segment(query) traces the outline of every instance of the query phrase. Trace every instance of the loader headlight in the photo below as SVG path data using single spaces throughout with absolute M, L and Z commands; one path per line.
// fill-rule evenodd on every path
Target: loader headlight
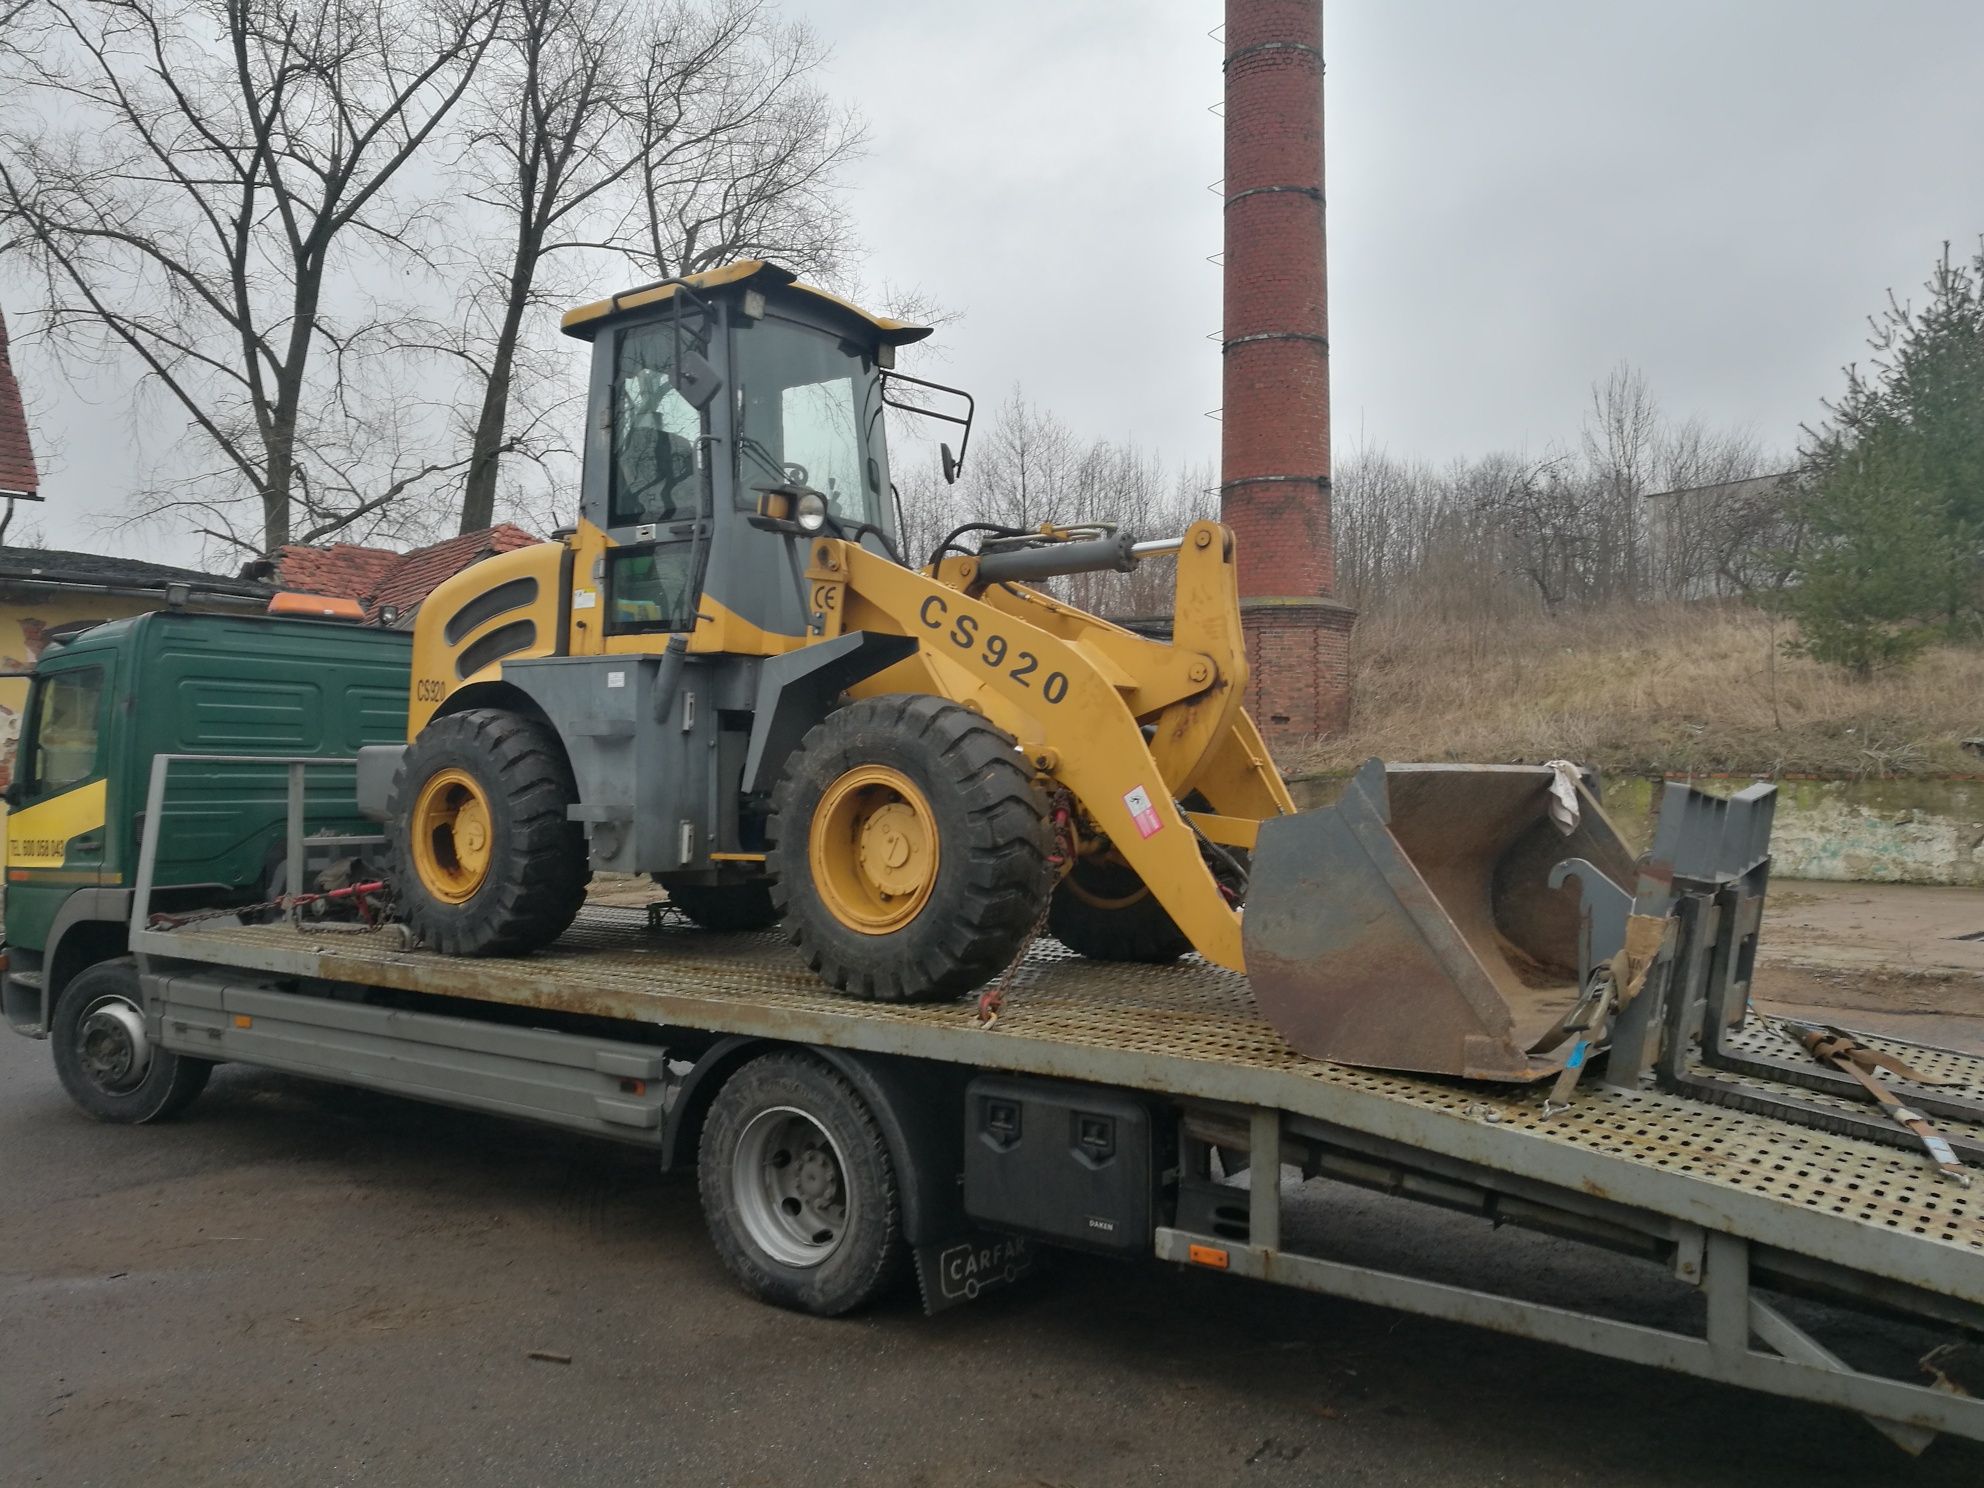
M 827 522 L 828 508 L 825 497 L 817 491 L 806 491 L 798 497 L 794 507 L 794 518 L 803 531 L 810 534 L 820 532 Z

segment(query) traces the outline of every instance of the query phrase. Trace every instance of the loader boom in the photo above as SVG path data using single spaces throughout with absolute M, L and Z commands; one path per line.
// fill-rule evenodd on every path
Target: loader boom
M 1218 816 L 1222 834 L 1249 848 L 1255 822 L 1294 810 L 1288 794 L 1239 702 L 1247 672 L 1239 641 L 1229 530 L 1203 521 L 1187 532 L 1180 554 L 1180 612 L 1190 633 L 1218 649 L 1201 651 L 1149 640 L 1028 590 L 999 585 L 974 595 L 971 560 L 951 560 L 934 577 L 906 570 L 845 541 L 815 541 L 807 577 L 822 636 L 864 630 L 914 639 L 917 652 L 850 690 L 856 696 L 912 691 L 947 697 L 985 715 L 1019 741 L 1035 768 L 1074 797 L 1085 817 L 1135 872 L 1203 956 L 1230 969 L 1242 969 L 1239 918 L 1207 864 L 1192 815 Z M 1196 791 L 1207 803 L 1206 813 L 1187 813 L 1176 804 Z M 1235 623 L 1223 628 L 1215 611 L 1223 607 Z

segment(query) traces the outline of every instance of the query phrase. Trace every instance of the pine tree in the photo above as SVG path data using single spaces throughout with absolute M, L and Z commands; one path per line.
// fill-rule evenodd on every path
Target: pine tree
M 1798 635 L 1786 648 L 1843 667 L 1864 680 L 1879 669 L 1905 664 L 1938 634 L 1920 619 L 1937 594 L 1957 587 L 1950 574 L 1955 554 L 1945 507 L 1925 480 L 1919 453 L 1909 441 L 1882 434 L 1867 438 L 1843 452 L 1809 502 L 1805 514 L 1810 548 L 1796 587 L 1784 592 L 1784 605 L 1798 622 Z
M 1928 300 L 1919 311 L 1892 296 L 1872 322 L 1870 369 L 1847 368 L 1847 388 L 1821 427 L 1809 431 L 1797 503 L 1807 539 L 1797 585 L 1783 595 L 1782 606 L 1799 624 L 1798 650 L 1865 676 L 1880 667 L 1903 663 L 1939 634 L 1975 636 L 1984 617 L 1984 361 L 1984 250 L 1968 265 L 1955 263 L 1946 247 L 1926 285 Z

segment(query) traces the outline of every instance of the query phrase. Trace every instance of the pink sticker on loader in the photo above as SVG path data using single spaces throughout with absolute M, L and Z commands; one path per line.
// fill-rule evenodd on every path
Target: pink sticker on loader
M 1147 839 L 1163 828 L 1163 823 L 1144 787 L 1140 785 L 1126 793 L 1123 798 L 1125 806 L 1129 811 L 1141 836 Z

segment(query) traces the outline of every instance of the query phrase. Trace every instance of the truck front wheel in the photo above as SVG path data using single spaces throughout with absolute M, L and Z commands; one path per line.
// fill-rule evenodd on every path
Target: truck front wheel
M 776 1305 L 821 1316 L 839 1315 L 868 1304 L 887 1291 L 901 1271 L 905 1252 L 894 1169 L 883 1133 L 854 1088 L 831 1067 L 803 1053 L 779 1053 L 762 1056 L 732 1075 L 716 1094 L 703 1127 L 697 1164 L 704 1210 L 712 1240 L 723 1262 L 749 1294 Z
M 96 1119 L 117 1124 L 142 1124 L 170 1118 L 190 1104 L 205 1087 L 213 1064 L 160 1049 L 146 1031 L 138 971 L 129 959 L 119 959 L 95 964 L 72 979 L 58 997 L 52 1021 L 52 1051 L 59 1079 L 74 1102 Z
M 522 954 L 551 943 L 569 927 L 582 903 L 590 875 L 583 828 L 566 817 L 577 790 L 555 730 L 539 719 L 497 709 L 468 709 L 430 722 L 406 752 L 393 784 L 388 816 L 394 890 L 402 916 L 421 941 L 445 954 L 467 956 Z

